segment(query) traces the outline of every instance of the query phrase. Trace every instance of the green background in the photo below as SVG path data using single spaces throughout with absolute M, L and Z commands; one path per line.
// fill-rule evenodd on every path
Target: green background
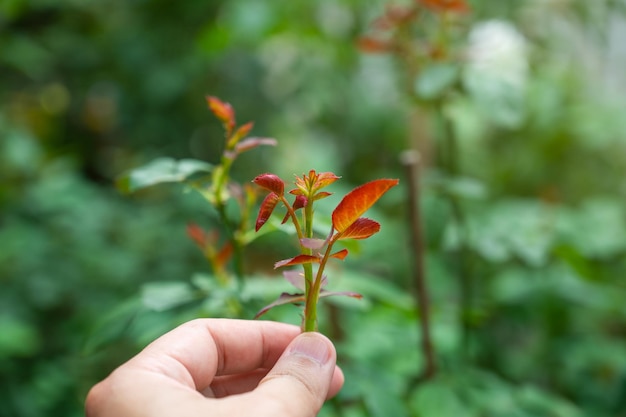
M 127 197 L 113 187 L 117 175 L 162 156 L 218 162 L 224 142 L 220 125 L 207 109 L 205 95 L 214 95 L 233 104 L 240 122 L 255 120 L 254 135 L 276 137 L 279 146 L 252 150 L 237 161 L 231 176 L 241 184 L 268 170 L 288 179 L 314 169 L 343 176 L 317 214 L 328 215 L 343 193 L 360 183 L 379 177 L 401 178 L 401 185 L 384 197 L 368 215 L 381 222 L 383 231 L 353 249 L 349 258 L 328 274 L 335 288 L 363 292 L 364 301 L 338 299 L 324 304 L 320 326 L 336 342 L 347 380 L 343 391 L 321 411 L 325 416 L 626 416 L 626 151 L 625 2 L 619 0 L 471 1 L 472 12 L 462 17 L 447 42 L 463 52 L 483 22 L 503 22 L 520 36 L 523 47 L 493 75 L 471 78 L 471 57 L 462 53 L 448 62 L 422 61 L 417 75 L 389 54 L 368 54 L 358 49 L 358 38 L 373 33 L 372 22 L 385 11 L 385 2 L 348 0 L 215 0 L 174 2 L 159 0 L 0 0 L 0 416 L 80 416 L 88 388 L 158 335 L 191 317 L 227 315 L 220 290 L 213 287 L 210 268 L 184 232 L 189 220 L 209 226 L 210 208 L 201 198 L 175 185 L 155 187 Z M 414 382 L 425 360 L 419 344 L 421 318 L 410 290 L 414 252 L 407 230 L 407 178 L 399 154 L 416 145 L 423 154 L 421 204 L 426 245 L 424 253 L 431 308 L 430 321 L 439 372 L 428 382 Z M 288 287 L 270 265 L 294 252 L 293 236 L 274 232 L 259 238 L 247 250 L 248 292 L 241 293 L 245 319 Z M 439 36 L 426 21 L 411 33 L 415 49 Z M 286 305 L 273 311 L 268 318 L 298 323 L 298 309 Z M 515 75 L 518 69 L 524 81 L 517 89 L 497 78 Z M 200 300 L 189 295 L 190 283 L 205 289 Z M 446 126 L 455 133 L 454 147 L 445 141 Z

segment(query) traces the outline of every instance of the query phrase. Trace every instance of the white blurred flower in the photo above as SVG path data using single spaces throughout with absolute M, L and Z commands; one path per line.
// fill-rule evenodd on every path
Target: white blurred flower
M 528 73 L 528 47 L 526 39 L 511 23 L 499 20 L 492 20 L 477 24 L 470 32 L 467 53 L 467 61 L 464 74 L 464 82 L 470 93 L 484 109 L 495 122 L 510 126 L 518 125 L 523 119 L 524 115 L 523 103 Z
M 498 20 L 491 20 L 477 25 L 471 31 L 469 36 L 468 59 L 468 69 L 473 72 L 505 83 L 513 87 L 522 88 L 525 84 L 528 67 L 526 39 L 517 30 L 513 25 L 507 22 Z

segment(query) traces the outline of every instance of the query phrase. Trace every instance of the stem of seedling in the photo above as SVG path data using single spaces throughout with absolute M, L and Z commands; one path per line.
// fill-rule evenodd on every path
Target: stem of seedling
M 331 253 L 333 244 L 335 240 L 333 239 L 329 241 L 323 257 L 321 261 L 311 289 L 307 291 L 306 297 L 307 303 L 305 310 L 305 317 L 303 329 L 304 332 L 313 331 L 317 331 L 317 304 L 321 290 L 321 286 L 323 279 L 323 272 Z M 311 264 L 307 265 L 311 267 Z
M 319 284 L 317 278 L 313 282 L 313 273 L 312 264 L 303 264 L 304 277 L 305 281 L 305 305 L 303 322 L 302 327 L 302 331 L 317 331 L 317 301 L 318 297 L 314 294 L 321 284 L 321 278 Z M 280 200 L 286 208 L 298 236 L 300 242 L 304 237 L 313 238 L 313 214 L 312 203 L 307 202 L 303 216 L 304 216 L 305 230 L 303 234 L 297 215 L 289 203 L 284 196 L 280 196 Z M 312 250 L 300 244 L 302 253 L 308 255 L 312 255 Z
M 229 172 L 233 162 L 232 158 L 223 155 L 221 159 L 221 165 L 219 175 L 216 176 L 214 188 L 214 197 L 215 206 L 221 221 L 224 225 L 228 234 L 229 241 L 231 242 L 233 250 L 233 261 L 235 276 L 238 284 L 241 285 L 244 279 L 243 262 L 243 246 L 237 234 L 237 228 L 227 214 L 226 209 L 226 205 L 223 199 L 223 191 L 229 177 Z
M 316 287 L 319 287 L 317 278 L 313 282 L 313 268 L 311 263 L 303 265 L 305 280 L 305 299 L 306 299 L 304 311 L 303 331 L 317 331 L 317 303 L 319 288 L 316 292 Z M 304 209 L 305 235 L 308 239 L 313 237 L 313 200 L 309 198 Z M 313 252 L 311 248 L 302 247 L 303 253 L 307 255 L 312 255 Z M 320 265 L 317 273 L 324 268 Z
M 371 181 L 356 188 L 346 195 L 332 213 L 332 225 L 331 232 L 325 240 L 314 239 L 313 220 L 313 205 L 316 200 L 330 196 L 331 193 L 319 190 L 341 178 L 330 172 L 317 173 L 313 170 L 296 179 L 296 188 L 288 192 L 297 196 L 292 206 L 285 199 L 285 182 L 274 174 L 263 174 L 256 177 L 253 182 L 270 192 L 262 202 L 256 224 L 257 231 L 266 223 L 279 201 L 285 206 L 298 234 L 300 245 L 300 255 L 275 263 L 275 268 L 302 264 L 304 277 L 291 275 L 292 271 L 284 273 L 287 279 L 304 292 L 295 294 L 284 293 L 274 302 L 262 309 L 256 317 L 260 316 L 273 307 L 284 304 L 305 302 L 304 315 L 302 322 L 302 332 L 317 331 L 318 325 L 317 321 L 318 315 L 317 304 L 321 296 L 340 295 L 361 298 L 361 294 L 346 292 L 328 292 L 322 289 L 326 279 L 323 272 L 330 257 L 344 259 L 349 252 L 345 249 L 332 254 L 332 247 L 338 239 L 366 239 L 379 231 L 380 225 L 376 221 L 360 216 L 366 211 L 386 192 L 399 182 L 395 179 L 382 179 Z M 302 229 L 295 212 L 299 209 L 303 209 Z M 313 263 L 318 264 L 317 273 L 313 274 Z M 325 247 L 324 254 L 320 256 L 319 250 Z

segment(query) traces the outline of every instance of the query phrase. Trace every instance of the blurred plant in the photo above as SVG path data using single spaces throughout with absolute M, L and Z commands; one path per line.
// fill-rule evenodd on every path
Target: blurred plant
M 375 215 L 384 227 L 356 258 L 352 241 L 339 278 L 341 286 L 364 295 L 362 302 L 334 296 L 318 308 L 321 329 L 334 337 L 347 381 L 338 398 L 326 404 L 321 416 L 453 416 L 461 415 L 622 416 L 626 407 L 626 286 L 625 132 L 623 67 L 624 1 L 467 1 L 460 9 L 451 2 L 398 0 L 386 10 L 420 7 L 414 20 L 406 22 L 405 46 L 417 60 L 388 49 L 386 57 L 358 55 L 352 37 L 358 31 L 383 44 L 401 39 L 396 27 L 360 29 L 385 2 L 330 1 L 300 2 L 235 0 L 203 2 L 117 2 L 113 14 L 104 2 L 1 1 L 0 96 L 0 375 L 0 416 L 81 415 L 85 390 L 158 335 L 186 319 L 200 315 L 252 315 L 288 286 L 281 280 L 252 275 L 255 260 L 283 251 L 284 236 L 265 236 L 246 248 L 246 276 L 242 291 L 235 287 L 233 246 L 216 209 L 198 194 L 179 199 L 167 186 L 142 191 L 131 201 L 109 192 L 110 178 L 149 155 L 186 155 L 218 165 L 224 147 L 220 127 L 197 102 L 196 91 L 213 91 L 238 103 L 237 115 L 254 111 L 255 129 L 288 139 L 258 162 L 258 150 L 238 158 L 228 177 L 252 179 L 268 161 L 274 172 L 300 172 L 295 155 L 305 155 L 311 167 L 342 173 L 344 180 L 361 184 L 376 170 L 375 178 L 397 177 L 393 156 L 408 147 L 420 150 L 404 154 L 407 171 L 403 188 L 416 194 L 390 212 Z M 473 363 L 460 367 L 459 274 L 469 272 L 475 279 L 471 318 Z M 428 360 L 415 327 L 430 322 L 438 367 L 437 375 L 413 391 L 410 385 Z M 420 270 L 418 254 L 423 257 L 432 309 L 428 320 L 406 289 L 406 278 Z M 185 240 L 185 219 L 195 219 L 190 231 L 204 250 L 206 238 L 232 284 L 221 285 L 203 259 Z M 402 236 L 410 227 L 397 213 L 405 205 L 424 234 L 423 242 L 407 247 Z M 451 122 L 459 175 L 449 175 L 444 119 Z M 326 199 L 316 206 L 316 234 L 325 235 L 330 227 L 317 221 L 330 216 Z M 465 228 L 452 221 L 450 195 L 462 203 Z M 288 306 L 267 313 L 274 321 L 297 319 Z M 235 197 L 223 200 L 228 217 L 240 221 Z M 278 215 L 258 234 L 281 228 Z M 462 268 L 457 255 L 465 248 L 469 268 Z M 488 183 L 490 196 L 486 197 L 474 177 Z M 229 299 L 241 304 L 238 312 L 223 304 Z M 401 96 L 390 82 L 400 78 Z
M 225 145 L 219 164 L 214 166 L 206 162 L 192 159 L 176 160 L 169 158 L 159 158 L 141 167 L 133 169 L 118 178 L 117 185 L 121 191 L 128 193 L 161 183 L 181 183 L 197 192 L 217 210 L 219 223 L 226 228 L 227 238 L 222 241 L 218 230 L 207 232 L 196 224 L 189 224 L 187 230 L 189 237 L 199 246 L 212 268 L 213 272 L 220 283 L 225 286 L 230 285 L 233 279 L 227 266 L 232 257 L 236 281 L 240 286 L 244 278 L 242 250 L 257 236 L 248 232 L 250 213 L 256 202 L 256 196 L 251 184 L 242 185 L 230 180 L 230 170 L 237 157 L 244 152 L 263 145 L 276 146 L 276 139 L 261 137 L 246 137 L 254 125 L 251 121 L 237 127 L 235 112 L 231 105 L 211 95 L 207 99 L 208 107 L 221 122 L 225 133 Z M 228 210 L 229 201 L 234 201 L 239 209 L 237 213 Z
M 332 251 L 334 244 L 340 240 L 349 239 L 367 239 L 380 230 L 380 223 L 361 216 L 385 193 L 399 182 L 394 179 L 382 179 L 371 181 L 356 188 L 344 196 L 332 213 L 332 225 L 329 235 L 323 239 L 314 237 L 314 203 L 332 194 L 321 190 L 341 178 L 331 172 L 318 173 L 312 170 L 295 180 L 296 187 L 288 192 L 296 196 L 292 205 L 285 198 L 285 182 L 279 177 L 273 174 L 263 174 L 256 177 L 253 182 L 270 192 L 262 202 L 256 222 L 256 232 L 266 223 L 279 202 L 288 210 L 282 222 L 291 220 L 298 236 L 301 251 L 300 255 L 274 263 L 275 268 L 298 265 L 303 265 L 303 274 L 292 269 L 283 273 L 284 277 L 296 287 L 305 292 L 296 294 L 283 293 L 275 302 L 265 307 L 256 315 L 258 317 L 277 305 L 305 302 L 302 326 L 302 331 L 317 331 L 317 304 L 319 298 L 336 295 L 343 295 L 357 298 L 361 298 L 360 294 L 349 292 L 332 292 L 323 290 L 328 278 L 324 275 L 325 266 L 330 258 L 344 259 L 348 254 L 348 249 L 343 249 L 336 252 Z M 296 212 L 303 208 L 302 223 L 298 218 Z M 314 263 L 319 265 L 314 275 L 313 268 Z
M 465 32 L 462 17 L 471 10 L 465 0 L 415 0 L 409 4 L 388 6 L 384 14 L 372 23 L 372 34 L 360 38 L 359 45 L 363 51 L 373 53 L 391 53 L 398 61 L 405 88 L 402 89 L 417 107 L 433 114 L 438 126 L 436 157 L 439 168 L 443 173 L 443 194 L 447 199 L 453 212 L 453 222 L 459 232 L 464 233 L 464 215 L 457 195 L 453 191 L 459 175 L 458 153 L 455 134 L 444 108 L 452 95 L 460 90 L 461 39 Z M 432 378 L 436 369 L 434 350 L 430 332 L 429 295 L 423 263 L 425 248 L 422 236 L 422 221 L 419 206 L 419 184 L 421 167 L 428 163 L 432 146 L 427 138 L 414 131 L 410 131 L 410 137 L 407 144 L 409 148 L 402 156 L 402 161 L 406 168 L 407 186 L 407 200 L 409 204 L 409 231 L 413 248 L 413 285 L 420 316 L 421 348 L 426 361 L 418 380 Z M 461 307 L 459 311 L 459 320 L 464 330 L 464 340 L 468 337 L 467 315 L 471 308 L 472 290 L 471 276 L 466 259 L 465 248 L 462 244 L 455 256 L 461 288 Z
M 615 389 L 591 394 L 589 386 L 575 393 L 565 366 L 592 367 L 596 358 L 571 359 L 573 340 L 592 344 L 613 339 L 614 333 L 582 335 L 576 311 L 596 297 L 597 304 L 583 315 L 603 321 L 601 310 L 614 308 L 614 302 L 594 291 L 604 286 L 622 294 L 622 285 L 616 285 L 615 275 L 605 275 L 600 271 L 616 267 L 606 246 L 604 255 L 587 255 L 563 229 L 569 210 L 579 211 L 584 223 L 592 221 L 591 211 L 608 209 L 620 196 L 619 185 L 608 192 L 602 188 L 609 175 L 585 173 L 585 178 L 603 178 L 592 186 L 577 177 L 587 160 L 617 161 L 610 156 L 616 149 L 602 142 L 601 133 L 619 124 L 614 122 L 581 131 L 582 119 L 602 120 L 602 111 L 576 112 L 577 107 L 589 108 L 590 90 L 597 91 L 601 72 L 592 74 L 591 84 L 581 88 L 576 48 L 565 53 L 576 55 L 571 61 L 562 60 L 561 50 L 567 50 L 573 33 L 586 30 L 585 25 L 556 37 L 552 27 L 534 46 L 521 32 L 513 12 L 497 19 L 487 3 L 472 2 L 483 21 L 469 21 L 469 2 L 416 0 L 402 6 L 388 6 L 383 16 L 373 22 L 369 33 L 358 42 L 364 52 L 390 54 L 397 64 L 403 94 L 409 103 L 409 151 L 402 156 L 407 171 L 411 226 L 414 250 L 417 309 L 422 332 L 422 354 L 426 359 L 420 377 L 429 375 L 428 312 L 429 298 L 421 263 L 428 247 L 434 266 L 427 270 L 458 279 L 459 297 L 455 310 L 461 334 L 448 352 L 437 337 L 439 355 L 451 352 L 455 361 L 460 346 L 465 358 L 471 357 L 470 367 L 480 367 L 512 381 L 538 383 L 541 396 L 574 398 L 578 404 L 610 404 L 617 411 L 624 372 L 620 359 L 606 359 L 606 366 L 615 372 L 608 378 Z M 421 243 L 419 168 L 428 167 L 426 199 L 446 202 L 447 209 L 436 214 L 430 245 Z M 465 368 L 441 373 L 414 393 L 425 398 L 438 379 L 462 372 Z M 584 234 L 586 243 L 615 235 L 599 227 Z M 584 2 L 572 1 L 551 20 L 564 19 L 563 10 L 571 13 Z M 553 401 L 552 415 L 580 415 L 576 409 L 559 412 L 559 401 Z M 490 182 L 490 199 L 486 199 L 484 184 L 468 175 L 481 176 Z M 619 220 L 613 216 L 613 228 L 623 228 L 623 203 Z M 586 209 L 564 207 L 566 194 L 571 201 Z M 424 120 L 432 121 L 432 130 L 424 135 Z M 594 46 L 589 49 L 600 56 L 608 49 Z M 446 415 L 445 411 L 428 414 L 418 407 L 417 415 Z M 586 145 L 593 142 L 596 146 L 593 157 Z M 443 329 L 436 316 L 435 333 Z M 519 397 L 515 402 L 518 411 L 524 408 Z M 581 385 L 596 383 L 585 377 Z M 534 6 L 548 16 L 546 8 Z M 601 203 L 592 195 L 603 195 Z M 530 290 L 535 284 L 543 289 Z
M 277 140 L 269 138 L 246 137 L 252 128 L 252 121 L 237 127 L 234 110 L 231 105 L 209 95 L 207 102 L 210 109 L 222 123 L 226 140 L 220 163 L 214 166 L 202 161 L 188 159 L 177 161 L 170 158 L 161 158 L 126 173 L 118 178 L 117 185 L 121 191 L 128 193 L 161 183 L 181 183 L 197 192 L 217 210 L 219 223 L 226 228 L 229 237 L 222 243 L 218 229 L 208 232 L 195 223 L 187 225 L 187 234 L 202 250 L 221 286 L 232 289 L 233 279 L 228 266 L 233 257 L 236 283 L 241 291 L 244 278 L 242 249 L 261 234 L 253 233 L 249 223 L 250 213 L 256 202 L 256 192 L 251 184 L 240 185 L 230 180 L 230 171 L 234 161 L 241 153 L 262 145 L 275 145 Z M 286 279 L 304 292 L 304 294 L 282 294 L 278 300 L 264 308 L 258 313 L 257 318 L 276 305 L 305 302 L 302 331 L 317 331 L 317 303 L 319 298 L 334 295 L 344 295 L 360 298 L 360 294 L 348 292 L 332 292 L 324 289 L 327 280 L 323 270 L 330 258 L 344 259 L 348 254 L 347 248 L 332 253 L 333 244 L 342 239 L 365 239 L 378 232 L 381 226 L 375 220 L 359 217 L 372 206 L 384 193 L 397 184 L 399 180 L 383 179 L 372 181 L 356 188 L 347 194 L 332 213 L 332 228 L 327 238 L 321 239 L 314 237 L 313 206 L 316 201 L 328 197 L 331 193 L 320 190 L 341 178 L 330 172 L 317 173 L 313 170 L 295 180 L 295 188 L 288 192 L 296 196 L 292 205 L 286 201 L 284 181 L 274 174 L 261 174 L 252 181 L 270 192 L 261 203 L 256 222 L 255 233 L 268 221 L 279 201 L 288 209 L 282 223 L 291 220 L 300 241 L 301 255 L 276 263 L 275 268 L 303 264 L 304 274 L 290 271 L 284 273 Z M 229 299 L 227 303 L 236 315 L 240 312 L 240 301 Z M 235 201 L 239 209 L 235 216 L 229 208 L 229 201 Z M 181 301 L 188 301 L 190 291 L 183 289 L 180 296 Z M 319 263 L 319 268 L 313 276 L 313 263 Z M 300 208 L 303 212 L 301 223 L 296 212 Z M 156 296 L 163 292 L 157 288 Z

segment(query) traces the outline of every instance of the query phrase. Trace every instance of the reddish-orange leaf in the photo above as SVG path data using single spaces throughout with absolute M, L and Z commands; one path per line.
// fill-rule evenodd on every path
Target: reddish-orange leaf
M 319 263 L 320 259 L 316 256 L 308 255 L 303 255 L 303 254 L 295 257 L 279 261 L 274 264 L 274 269 L 285 266 L 289 266 L 301 264 L 314 263 Z
M 258 231 L 267 221 L 271 215 L 278 202 L 280 198 L 277 194 L 272 192 L 266 196 L 261 204 L 258 215 L 256 221 L 255 229 L 258 233 Z
M 283 277 L 289 282 L 293 285 L 300 290 L 305 291 L 306 286 L 305 279 L 303 272 L 295 270 L 287 270 L 283 272 Z
M 323 298 L 331 296 L 346 296 L 358 299 L 362 299 L 364 297 L 360 294 L 355 292 L 341 291 L 343 292 L 334 292 L 323 290 L 320 293 L 319 298 Z
M 366 218 L 359 218 L 351 224 L 344 232 L 338 235 L 338 240 L 343 239 L 365 239 L 371 236 L 376 233 L 380 230 L 380 224 L 373 220 Z
M 386 192 L 398 183 L 398 179 L 378 179 L 362 185 L 354 189 L 345 196 L 332 213 L 332 222 L 334 229 L 340 233 L 345 231 L 349 227 L 366 211 Z
M 460 13 L 464 13 L 469 11 L 470 7 L 465 0 L 419 0 L 423 5 L 432 9 L 440 11 L 447 11 Z
M 315 171 L 311 170 L 308 177 L 306 174 L 301 177 L 296 177 L 295 184 L 297 188 L 290 191 L 291 194 L 307 196 L 309 195 L 310 187 L 310 183 L 309 179 L 311 175 L 315 175 Z
M 302 208 L 306 206 L 307 202 L 307 198 L 303 195 L 296 195 L 292 208 L 295 211 Z M 281 223 L 282 224 L 286 223 L 289 218 L 289 212 L 287 212 Z
M 248 122 L 237 129 L 228 140 L 227 145 L 227 149 L 231 149 L 243 138 L 248 135 L 248 134 L 255 124 L 252 122 Z
M 388 5 L 385 14 L 380 18 L 373 22 L 373 28 L 380 30 L 387 30 L 397 28 L 397 27 L 413 20 L 417 15 L 418 11 L 414 6 L 408 7 L 397 5 Z
M 318 190 L 331 184 L 341 178 L 335 174 L 331 172 L 323 172 L 318 174 L 315 182 L 314 185 L 315 190 Z
M 340 178 L 340 177 L 331 172 L 323 172 L 318 174 L 315 170 L 310 170 L 308 174 L 301 177 L 296 177 L 295 184 L 297 188 L 290 191 L 290 194 L 303 195 L 309 198 L 313 196 L 322 188 L 331 184 Z
M 233 251 L 233 247 L 231 243 L 227 242 L 221 249 L 218 253 L 215 259 L 215 261 L 218 267 L 223 268 L 230 259 L 232 255 Z
M 235 115 L 234 111 L 232 107 L 229 103 L 220 101 L 217 97 L 211 96 L 207 96 L 206 98 L 210 109 L 219 120 L 228 128 L 229 132 L 234 128 L 235 124 Z
M 265 173 L 267 174 L 262 174 L 254 178 L 253 182 L 269 191 L 273 192 L 279 196 L 283 196 L 284 192 L 284 183 L 282 179 L 276 175 L 269 173 Z
M 204 249 L 207 243 L 207 237 L 205 231 L 201 227 L 194 223 L 187 224 L 187 234 L 200 248 Z
M 323 239 L 311 238 L 303 238 L 301 239 L 300 240 L 300 244 L 304 247 L 309 249 L 318 250 L 322 248 L 326 245 L 327 241 Z
M 324 191 L 316 193 L 313 199 L 315 201 L 325 198 L 332 195 L 333 194 L 329 192 L 325 192 Z
M 277 306 L 287 304 L 304 302 L 305 298 L 304 294 L 296 294 L 282 293 L 277 300 L 261 309 L 255 316 L 255 319 L 260 317 L 272 308 Z
M 294 211 L 302 208 L 305 207 L 308 201 L 306 197 L 301 195 L 297 195 L 292 206 L 292 207 Z
M 269 146 L 276 146 L 277 144 L 276 139 L 270 138 L 252 137 L 254 138 L 249 138 L 242 141 L 238 143 L 235 147 L 235 151 L 239 154 L 262 145 Z
M 394 45 L 389 41 L 376 39 L 372 37 L 363 37 L 358 40 L 358 48 L 363 51 L 369 53 L 384 53 L 389 52 L 394 49 Z
M 335 258 L 342 260 L 346 258 L 349 253 L 347 249 L 343 249 L 330 255 L 330 257 Z

